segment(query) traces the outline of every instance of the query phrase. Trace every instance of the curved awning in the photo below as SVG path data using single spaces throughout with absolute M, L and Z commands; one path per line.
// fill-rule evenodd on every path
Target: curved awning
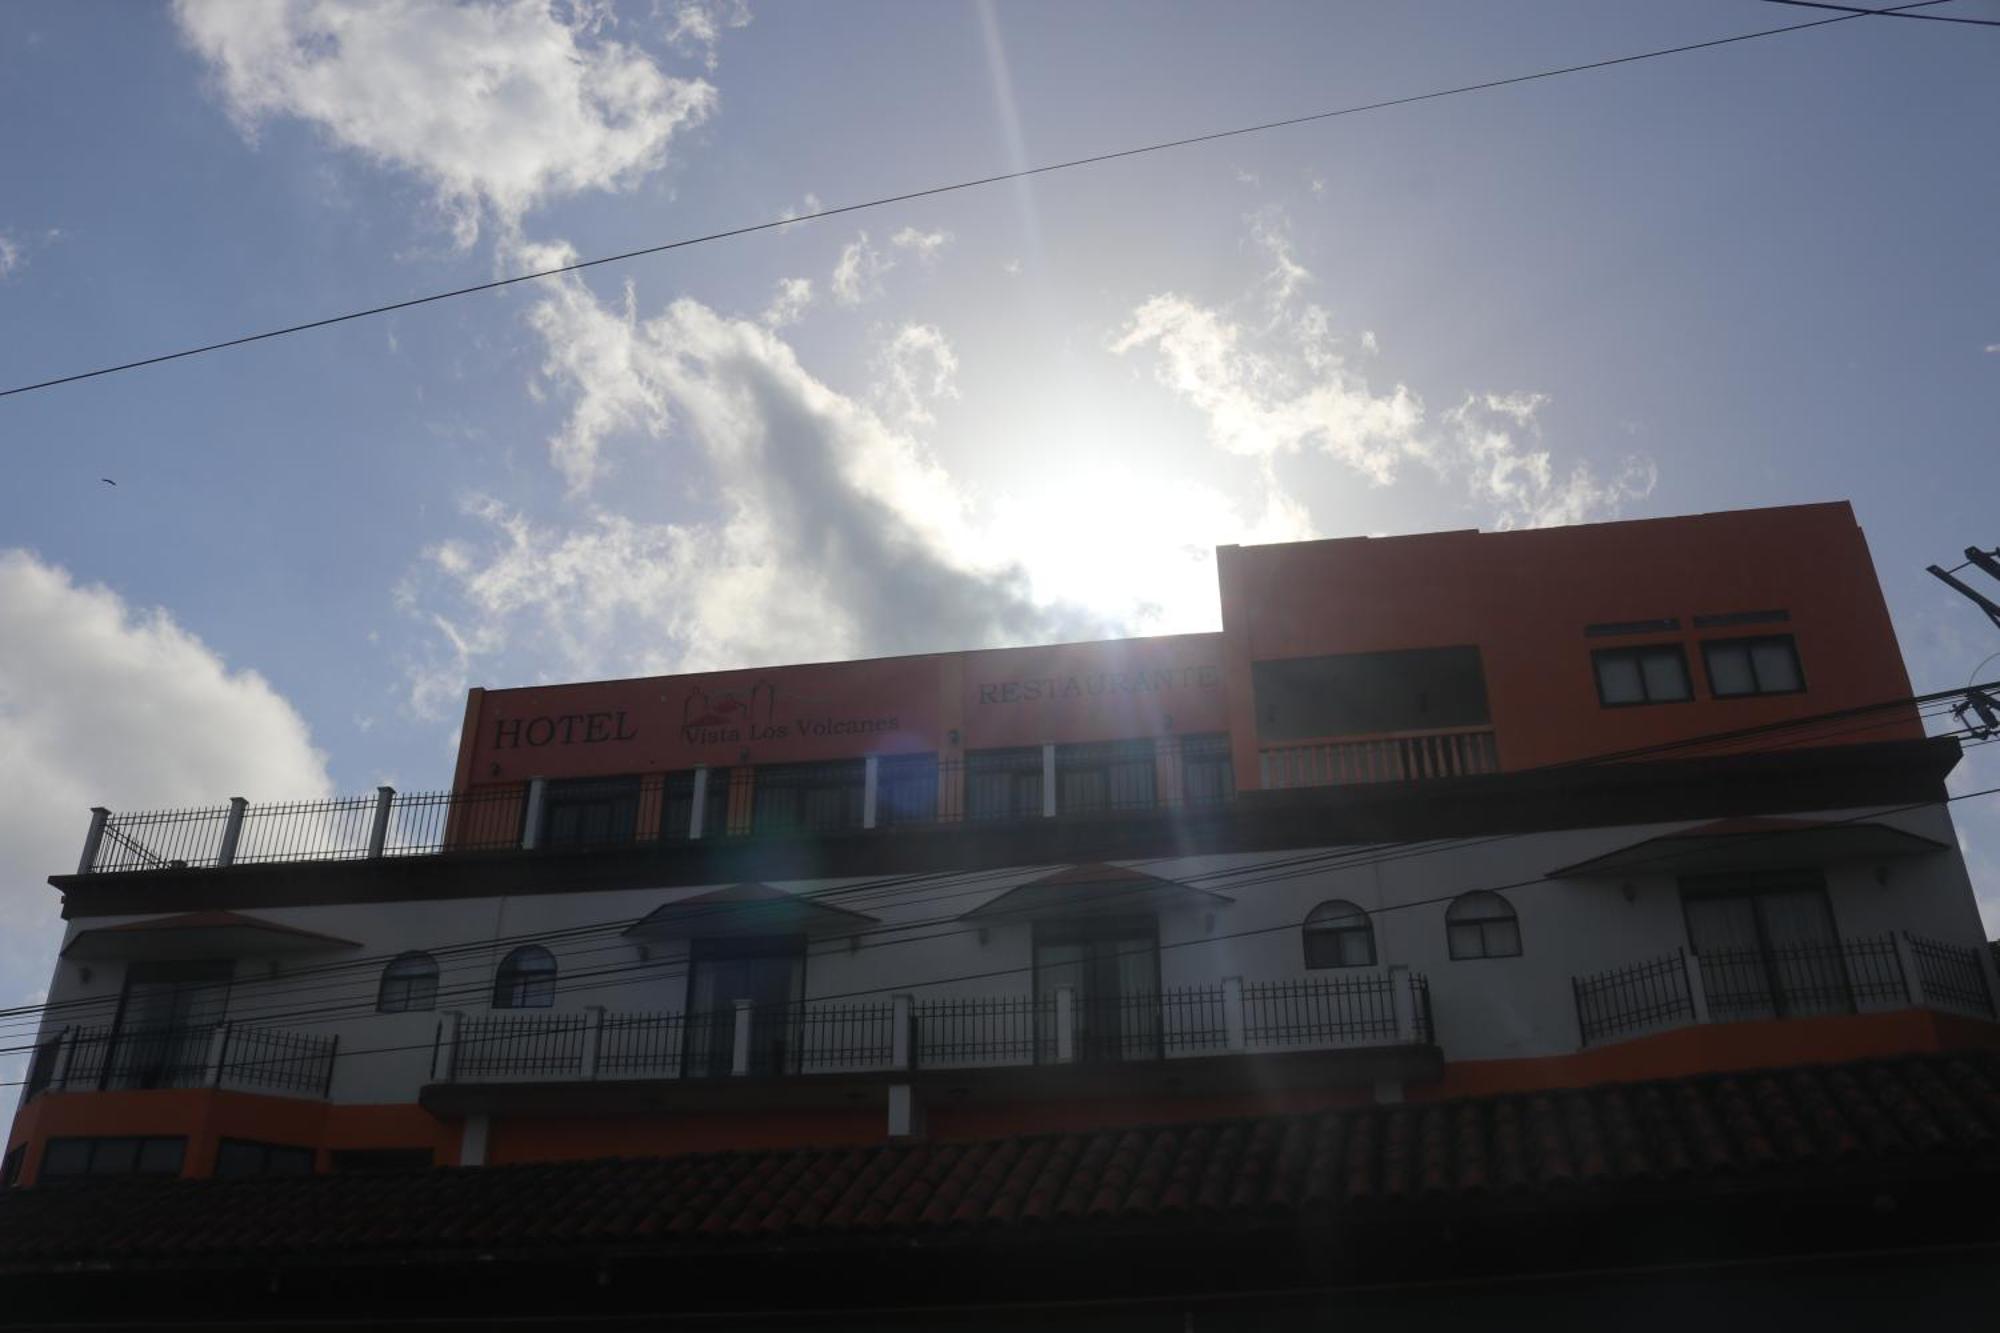
M 1148 912 L 1172 908 L 1211 907 L 1232 903 L 1230 897 L 1125 867 L 1101 863 L 1071 866 L 1028 880 L 962 915 L 961 920 L 984 921 L 1093 916 Z
M 233 912 L 216 910 L 190 913 L 82 930 L 61 950 L 64 958 L 95 961 L 170 960 L 273 957 L 360 948 L 357 942 Z
M 662 905 L 627 929 L 626 937 L 644 939 L 685 939 L 769 935 L 844 935 L 856 933 L 880 923 L 876 917 L 821 902 L 760 883 L 740 883 Z
M 1947 850 L 1944 843 L 1876 821 L 1826 821 L 1791 818 L 1751 817 L 1718 821 L 1651 838 L 1548 873 L 1547 878 L 1579 878 L 1652 874 L 1693 874 L 1887 860 Z

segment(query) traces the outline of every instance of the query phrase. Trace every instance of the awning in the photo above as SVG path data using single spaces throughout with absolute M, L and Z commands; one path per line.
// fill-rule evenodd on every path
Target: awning
M 857 933 L 879 923 L 876 917 L 816 901 L 760 883 L 741 883 L 664 904 L 626 930 L 626 937 L 645 939 L 685 939 L 764 935 L 840 935 Z
M 215 910 L 182 914 L 81 931 L 63 948 L 62 957 L 83 960 L 179 960 L 205 958 L 252 958 L 325 952 L 362 947 L 356 942 L 232 912 Z
M 1830 822 L 1806 819 L 1756 817 L 1722 820 L 1651 838 L 1570 866 L 1548 872 L 1548 878 L 1575 878 L 1653 874 L 1692 874 L 1894 859 L 1947 850 L 1943 843 L 1886 824 L 1869 821 Z
M 1040 876 L 1003 893 L 961 916 L 962 920 L 983 921 L 1091 916 L 1137 913 L 1174 908 L 1213 907 L 1233 902 L 1226 896 L 1128 868 L 1099 863 L 1072 866 Z

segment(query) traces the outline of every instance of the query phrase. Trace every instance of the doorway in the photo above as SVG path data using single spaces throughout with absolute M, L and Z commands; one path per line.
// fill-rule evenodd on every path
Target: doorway
M 1160 1058 L 1162 1048 L 1157 922 L 1151 917 L 1101 917 L 1037 921 L 1034 926 L 1034 969 L 1037 1012 L 1040 1016 L 1039 1059 L 1054 1060 L 1058 1048 L 1055 1027 L 1055 994 L 1060 987 L 1073 990 L 1077 1059 L 1087 1061 L 1112 1061 Z
M 751 1001 L 749 1072 L 757 1075 L 786 1072 L 796 1067 L 798 1015 L 795 1001 L 803 992 L 805 941 L 803 935 L 699 940 L 692 941 L 686 1015 L 685 1073 L 691 1076 L 727 1077 L 734 1071 L 737 1000 Z
M 1699 959 L 1711 1015 L 1721 1021 L 1854 1012 L 1855 1002 L 1841 942 L 1822 876 L 1816 870 L 1683 879 L 1682 892 L 1690 947 Z
M 198 1085 L 206 1068 L 211 1037 L 225 1016 L 233 962 L 225 960 L 132 962 L 129 966 L 115 1025 L 111 1058 L 105 1063 L 104 1086 L 111 1088 L 165 1088 Z

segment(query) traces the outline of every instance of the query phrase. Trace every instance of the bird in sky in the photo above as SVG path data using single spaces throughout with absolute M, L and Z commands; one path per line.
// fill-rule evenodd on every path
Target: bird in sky
M 107 477 L 101 477 L 100 480 L 105 484 L 110 485 L 115 487 L 117 484 L 114 480 Z

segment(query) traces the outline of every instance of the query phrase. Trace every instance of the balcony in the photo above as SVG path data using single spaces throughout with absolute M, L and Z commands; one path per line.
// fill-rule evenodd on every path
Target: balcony
M 339 1037 L 221 1023 L 151 1029 L 74 1026 L 66 1028 L 35 1047 L 24 1088 L 24 1102 L 44 1092 L 214 1088 L 321 1099 L 327 1096 L 337 1055 Z
M 596 1008 L 566 1013 L 446 1015 L 440 1026 L 436 1078 L 454 1084 L 559 1081 L 789 1079 L 828 1075 L 911 1075 L 927 1071 L 1006 1070 L 1031 1066 L 1130 1067 L 1198 1057 L 1434 1045 L 1427 979 L 1394 966 L 1381 973 L 1246 984 L 1234 978 L 1213 985 L 1094 999 L 1060 987 L 1050 995 L 920 999 L 900 995 L 875 1002 L 811 1001 L 759 1006 L 745 1001 L 708 1013 L 614 1013 Z
M 1587 1047 L 1669 1028 L 1699 1024 L 1927 1008 L 1982 1018 L 1996 1018 L 1995 1003 L 1976 949 L 1893 933 L 1771 948 L 1711 949 L 1697 956 L 1682 950 L 1637 964 L 1572 979 L 1580 1038 Z
M 1260 747 L 1260 778 L 1264 789 L 1436 780 L 1499 772 L 1495 734 L 1489 727 L 1399 733 L 1264 745 Z

